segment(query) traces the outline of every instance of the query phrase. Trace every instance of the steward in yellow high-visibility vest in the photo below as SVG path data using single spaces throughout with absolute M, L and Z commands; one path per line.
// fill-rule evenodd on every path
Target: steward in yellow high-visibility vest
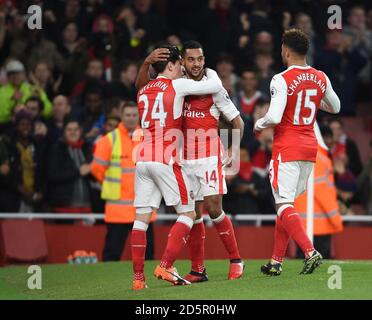
M 95 146 L 93 161 L 91 167 L 91 173 L 102 185 L 101 198 L 106 200 L 105 209 L 105 219 L 108 229 L 103 257 L 105 261 L 119 260 L 127 235 L 130 231 L 134 220 L 136 211 L 133 205 L 135 195 L 134 191 L 135 169 L 135 156 L 133 156 L 133 150 L 140 142 L 139 136 L 132 138 L 140 134 L 138 106 L 134 103 L 127 103 L 121 108 L 122 120 L 118 127 L 98 140 Z M 156 219 L 156 212 L 154 212 L 151 222 Z

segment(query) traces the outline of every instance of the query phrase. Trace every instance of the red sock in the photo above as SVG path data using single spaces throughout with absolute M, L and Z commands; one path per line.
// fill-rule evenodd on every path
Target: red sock
M 222 218 L 221 216 L 216 219 L 213 219 L 215 226 L 220 237 L 229 255 L 229 259 L 232 260 L 239 260 L 241 259 L 238 248 L 236 239 L 235 234 L 232 223 L 229 217 L 223 213 L 221 214 L 225 217 Z M 221 217 L 222 221 L 218 221 Z
M 273 259 L 281 263 L 283 263 L 287 248 L 289 240 L 289 236 L 285 229 L 279 216 L 278 215 L 276 219 L 275 232 L 275 237 L 273 253 L 272 258 Z
M 204 263 L 204 253 L 205 231 L 205 226 L 203 221 L 194 224 L 190 232 L 188 241 L 189 253 L 192 264 L 192 270 L 200 273 L 204 271 L 205 268 Z
M 144 269 L 144 265 L 146 248 L 147 244 L 146 232 L 147 231 L 134 229 L 131 234 L 131 249 L 133 265 L 134 279 L 137 280 L 145 281 Z
M 173 264 L 176 259 L 184 246 L 186 245 L 190 231 L 192 227 L 193 223 L 192 219 L 184 216 L 180 216 L 169 232 L 167 244 L 165 251 L 160 262 L 160 266 L 164 268 L 170 268 Z
M 301 219 L 298 213 L 296 213 L 293 207 L 288 207 L 282 211 L 281 218 L 282 223 L 289 236 L 294 240 L 304 253 L 305 257 L 309 257 L 310 252 L 314 251 L 314 248 L 304 229 Z

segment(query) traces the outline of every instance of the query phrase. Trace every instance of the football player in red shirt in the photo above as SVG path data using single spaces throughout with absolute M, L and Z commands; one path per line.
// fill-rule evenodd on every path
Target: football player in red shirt
M 289 239 L 292 238 L 302 250 L 305 256 L 304 267 L 300 274 L 310 274 L 321 264 L 322 258 L 321 254 L 315 250 L 304 229 L 300 216 L 294 209 L 294 201 L 297 196 L 305 191 L 308 179 L 313 168 L 317 153 L 317 141 L 314 131 L 314 124 L 318 109 L 331 113 L 338 113 L 340 109 L 340 100 L 334 91 L 328 78 L 323 72 L 313 68 L 306 63 L 306 56 L 309 46 L 309 39 L 300 29 L 291 29 L 284 32 L 282 40 L 282 60 L 287 69 L 273 77 L 270 85 L 271 99 L 269 110 L 264 117 L 257 120 L 254 127 L 255 132 L 258 133 L 266 128 L 274 127 L 274 138 L 272 156 L 270 164 L 270 181 L 278 215 L 276 221 L 274 250 L 270 261 L 260 269 L 263 273 L 269 275 L 280 275 L 282 271 L 282 265 Z
M 191 284 L 180 276 L 173 264 L 185 244 L 195 219 L 195 206 L 193 186 L 184 170 L 180 164 L 180 151 L 183 139 L 182 128 L 182 115 L 184 98 L 189 95 L 201 95 L 218 93 L 222 88 L 222 83 L 215 71 L 208 69 L 206 73 L 209 79 L 202 82 L 182 78 L 181 63 L 181 57 L 177 48 L 173 46 L 168 46 L 170 55 L 166 61 L 157 62 L 152 65 L 158 74 L 157 78 L 151 81 L 139 90 L 137 98 L 143 133 L 143 140 L 137 150 L 136 163 L 134 207 L 137 209 L 131 237 L 131 243 L 134 277 L 133 290 L 141 290 L 146 288 L 144 269 L 144 262 L 146 247 L 146 233 L 153 209 L 158 208 L 163 197 L 167 206 L 173 206 L 179 216 L 169 233 L 166 248 L 159 264 L 153 274 L 158 278 L 179 285 Z
M 224 168 L 230 165 L 233 157 L 240 148 L 233 145 L 224 153 L 218 133 L 219 118 L 221 114 L 232 124 L 232 128 L 240 130 L 240 139 L 243 135 L 244 125 L 239 112 L 232 102 L 226 90 L 222 88 L 218 93 L 201 96 L 191 95 L 185 98 L 183 113 L 184 153 L 184 168 L 192 178 L 194 185 L 196 202 L 195 207 L 197 216 L 189 237 L 188 244 L 192 265 L 191 272 L 183 278 L 190 282 L 200 282 L 208 280 L 204 264 L 204 250 L 205 228 L 202 216 L 204 207 L 212 219 L 219 235 L 229 256 L 230 264 L 228 279 L 232 280 L 239 278 L 243 275 L 244 265 L 241 259 L 233 227 L 230 218 L 225 215 L 222 206 L 222 196 L 227 192 Z M 197 41 L 189 41 L 183 45 L 183 64 L 188 78 L 202 82 L 208 79 L 204 69 L 205 60 L 202 46 Z M 151 54 L 142 66 L 136 83 L 137 89 L 148 81 L 149 61 L 156 61 L 161 59 L 162 52 L 158 50 Z

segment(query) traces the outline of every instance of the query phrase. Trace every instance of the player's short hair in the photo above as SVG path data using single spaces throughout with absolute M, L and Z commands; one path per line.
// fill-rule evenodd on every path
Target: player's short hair
M 304 56 L 307 54 L 309 47 L 309 41 L 308 37 L 302 30 L 293 28 L 286 31 L 284 33 L 282 37 L 282 43 L 289 48 L 299 55 Z
M 183 45 L 182 52 L 181 51 L 182 56 L 184 56 L 186 52 L 186 50 L 191 49 L 202 49 L 203 51 L 203 48 L 200 42 L 193 40 L 188 40 L 190 41 L 186 41 Z
M 158 74 L 164 71 L 166 67 L 169 62 L 175 63 L 179 60 L 181 60 L 180 52 L 178 48 L 176 46 L 170 45 L 162 45 L 157 47 L 158 48 L 165 48 L 169 49 L 170 53 L 170 54 L 167 60 L 165 61 L 155 62 L 157 63 L 152 64 L 152 66 L 156 72 Z

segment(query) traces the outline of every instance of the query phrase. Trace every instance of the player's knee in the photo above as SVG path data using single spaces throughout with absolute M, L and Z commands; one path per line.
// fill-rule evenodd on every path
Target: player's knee
M 212 219 L 215 219 L 219 217 L 223 212 L 220 208 L 212 208 L 212 209 L 208 211 L 209 215 Z
M 193 220 L 194 222 L 196 218 L 196 214 L 195 211 L 191 211 L 189 212 L 181 213 L 180 216 L 182 216 L 182 215 L 187 217 Z
M 219 201 L 214 200 L 214 199 L 210 201 L 209 200 L 206 204 L 206 208 L 208 212 L 208 213 L 212 219 L 214 219 L 218 217 L 222 214 L 223 211 L 221 206 L 219 202 Z
M 294 207 L 294 203 L 279 203 L 281 204 L 276 204 L 276 209 L 278 217 L 279 215 L 280 217 L 282 213 L 286 208 L 291 207 L 293 208 Z
M 196 211 L 195 214 L 195 220 L 199 220 L 202 216 L 202 212 L 198 211 Z
M 146 224 L 149 224 L 151 219 L 151 213 L 147 213 L 143 214 L 136 213 L 135 220 L 135 221 L 139 221 Z

